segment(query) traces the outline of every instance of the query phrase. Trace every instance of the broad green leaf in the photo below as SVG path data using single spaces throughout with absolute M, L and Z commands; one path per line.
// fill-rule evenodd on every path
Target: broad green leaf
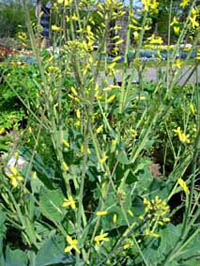
M 16 250 L 12 250 L 7 246 L 6 252 L 5 255 L 5 265 L 3 266 L 27 266 L 28 264 L 28 258 L 26 254 L 26 253 L 21 250 L 17 249 Z
M 66 265 L 73 265 L 74 261 L 73 256 L 64 253 L 64 249 L 66 244 L 65 240 L 63 236 L 55 235 L 48 239 L 46 240 L 38 252 L 35 261 L 35 266 L 40 266 L 38 265 L 44 266 L 61 263 L 61 264 Z
M 105 208 L 108 212 L 108 214 L 107 215 L 102 217 L 101 219 L 103 230 L 110 230 L 127 224 L 126 220 L 124 216 L 124 211 L 131 225 L 131 223 L 133 223 L 135 218 L 129 214 L 129 211 L 132 210 L 131 190 L 131 186 L 125 184 L 117 191 L 118 195 L 117 194 L 116 196 L 114 191 L 109 192 L 107 197 L 105 201 Z M 116 215 L 116 220 L 114 223 L 114 215 Z
M 52 169 L 46 165 L 44 163 L 41 158 L 38 154 L 36 154 L 33 159 L 32 162 L 32 170 L 36 170 L 38 174 L 38 177 L 43 184 L 49 189 L 53 189 L 53 185 L 52 178 L 54 178 L 54 173 L 53 169 Z M 20 153 L 24 158 L 28 163 L 32 158 L 32 150 L 26 147 L 20 147 L 19 150 Z
M 48 218 L 57 222 L 59 222 L 63 220 L 65 214 L 64 214 L 62 206 L 64 200 L 64 196 L 60 190 L 53 190 L 43 189 L 41 192 L 39 203 L 39 207 L 41 211 L 42 214 Z

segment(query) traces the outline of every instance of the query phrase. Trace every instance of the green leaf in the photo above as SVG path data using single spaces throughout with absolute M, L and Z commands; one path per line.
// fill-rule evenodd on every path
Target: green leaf
M 7 246 L 5 257 L 5 265 L 3 266 L 27 266 L 28 264 L 28 259 L 26 253 L 18 249 L 14 250 L 12 250 Z
M 48 218 L 57 222 L 61 222 L 64 217 L 65 213 L 64 214 L 62 206 L 64 199 L 64 197 L 62 193 L 59 189 L 55 190 L 50 190 L 43 188 L 45 189 L 42 189 L 39 202 L 39 207 L 40 209 L 42 214 Z
M 161 237 L 160 249 L 161 249 L 163 253 L 167 254 L 173 247 L 177 241 L 181 234 L 181 229 L 182 225 L 178 225 L 176 226 L 170 223 L 165 226 L 167 227 L 160 231 L 159 233 Z M 170 237 L 170 242 L 169 239 L 169 235 Z
M 64 252 L 65 244 L 66 246 L 65 240 L 63 236 L 55 235 L 50 238 L 51 239 L 46 240 L 38 252 L 35 261 L 35 266 L 40 266 L 38 265 L 44 266 L 61 263 L 61 264 L 66 265 L 73 265 L 74 261 L 74 257 L 69 254 L 65 254 Z
M 127 155 L 125 151 L 124 151 L 120 152 L 120 153 L 118 157 L 118 161 L 123 164 L 127 165 L 131 163 L 130 160 L 129 160 Z
M 53 169 L 52 169 L 46 165 L 38 154 L 36 154 L 33 159 L 32 162 L 32 169 L 36 170 L 38 175 L 38 177 L 43 184 L 49 189 L 53 189 L 53 184 L 52 180 L 54 177 L 54 173 Z M 20 147 L 19 150 L 20 154 L 27 162 L 31 161 L 32 155 L 32 150 L 26 147 Z
M 6 214 L 0 209 L 0 265 L 4 265 L 3 251 L 3 240 L 6 230 L 5 222 L 6 218 Z
M 130 223 L 130 224 L 134 222 L 135 217 L 133 217 L 127 212 L 132 209 L 131 188 L 132 187 L 126 184 L 123 184 L 118 191 L 118 198 L 117 199 L 114 191 L 109 192 L 107 197 L 104 204 L 105 204 L 105 208 L 104 209 L 108 210 L 108 214 L 107 215 L 102 217 L 101 220 L 103 230 L 109 230 L 122 226 L 126 226 L 127 224 L 126 220 L 122 211 L 122 207 L 123 208 Z M 116 222 L 113 222 L 113 218 L 116 213 L 117 217 L 117 218 Z M 121 207 L 120 205 L 119 201 L 120 203 L 121 201 Z

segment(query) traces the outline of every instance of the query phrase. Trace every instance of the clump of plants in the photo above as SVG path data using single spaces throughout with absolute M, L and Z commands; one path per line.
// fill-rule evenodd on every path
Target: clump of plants
M 37 66 L 26 66 L 3 72 L 5 86 L 9 86 L 19 100 L 25 107 L 27 126 L 21 134 L 19 144 L 13 152 L 15 164 L 8 166 L 9 156 L 1 168 L 0 177 L 0 235 L 1 251 L 0 260 L 3 264 L 10 262 L 20 265 L 160 265 L 197 265 L 199 261 L 199 204 L 198 185 L 199 165 L 198 161 L 199 151 L 199 85 L 187 86 L 188 78 L 181 86 L 179 82 L 181 75 L 181 63 L 176 57 L 181 43 L 185 42 L 186 33 L 193 27 L 196 31 L 191 53 L 195 50 L 199 39 L 197 15 L 193 0 L 183 27 L 180 31 L 175 49 L 169 55 L 165 69 L 161 71 L 156 83 L 145 82 L 144 67 L 139 68 L 139 80 L 135 84 L 140 50 L 144 42 L 145 33 L 151 26 L 148 18 L 158 13 L 159 1 L 143 1 L 142 24 L 138 24 L 130 5 L 128 12 L 127 40 L 120 38 L 120 21 L 124 15 L 123 5 L 116 0 L 109 0 L 98 4 L 93 1 L 57 1 L 53 8 L 56 24 L 52 25 L 53 40 L 63 39 L 65 44 L 47 52 L 40 49 L 27 14 L 27 25 Z M 136 52 L 131 62 L 127 59 L 131 38 L 138 35 Z M 103 22 L 93 31 L 91 25 L 96 23 L 91 19 L 96 9 Z M 189 77 L 197 70 L 198 56 L 189 71 Z M 112 52 L 114 56 L 111 62 L 108 55 L 111 40 L 115 43 Z M 121 58 L 122 46 L 125 41 L 124 61 L 118 68 L 118 62 Z M 24 169 L 19 169 L 18 162 L 22 157 L 26 162 Z M 178 194 L 179 200 L 176 205 L 171 203 Z M 169 8 L 169 21 L 172 21 L 171 12 L 172 4 Z M 189 5 L 189 1 L 183 1 L 184 8 Z M 160 40 L 160 36 L 153 35 L 154 40 Z M 85 10 L 80 17 L 79 9 Z M 115 35 L 110 34 L 115 26 Z M 121 83 L 116 79 L 121 74 Z M 27 13 L 26 1 L 24 7 Z

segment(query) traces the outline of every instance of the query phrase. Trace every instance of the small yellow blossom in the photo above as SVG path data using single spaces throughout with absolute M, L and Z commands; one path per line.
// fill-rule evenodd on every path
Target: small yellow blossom
M 189 109 L 190 107 L 190 111 L 194 116 L 195 112 L 194 105 L 191 103 L 190 102 Z
M 75 238 L 74 240 L 69 236 L 67 236 L 66 239 L 69 244 L 69 246 L 64 249 L 66 250 L 64 250 L 66 253 L 71 251 L 73 248 L 79 255 L 80 253 L 80 251 L 78 247 L 77 248 L 78 242 Z
M 109 86 L 104 88 L 103 91 L 109 91 L 113 89 L 117 89 L 121 88 L 117 85 L 109 85 Z
M 180 3 L 180 7 L 184 8 L 188 6 L 190 2 L 190 0 L 184 0 Z
M 0 135 L 5 133 L 6 132 L 5 128 L 0 127 Z
M 103 216 L 107 215 L 108 212 L 106 211 L 99 211 L 95 214 L 98 216 Z
M 139 34 L 136 30 L 135 32 L 134 30 L 133 35 L 133 36 L 136 43 L 139 39 Z
M 74 87 L 71 87 L 71 90 L 74 95 L 77 96 L 78 94 Z
M 70 206 L 74 211 L 76 208 L 76 204 L 72 196 L 69 196 L 68 199 L 65 199 L 62 205 L 63 207 L 67 207 Z
M 177 16 L 174 16 L 172 22 L 171 21 L 170 26 L 176 26 L 180 23 L 179 22 L 176 17 Z
M 179 126 L 176 130 L 173 130 L 177 135 L 179 139 L 182 143 L 190 143 L 190 141 L 189 136 L 184 133 L 180 128 Z
M 129 215 L 133 217 L 134 216 L 132 211 L 130 210 L 128 210 Z
M 74 0 L 64 0 L 64 6 L 69 6 L 73 1 Z
M 34 171 L 32 177 L 33 179 L 37 179 L 37 173 L 38 172 Z
M 55 66 L 49 66 L 48 68 L 48 72 L 53 73 L 59 72 L 60 71 L 59 67 Z
M 78 18 L 76 14 L 74 13 L 72 16 L 72 20 L 77 21 L 78 21 Z
M 80 109 L 77 109 L 76 111 L 76 115 L 79 120 L 81 116 L 80 112 Z
M 163 43 L 163 41 L 161 37 L 160 36 L 156 36 L 153 34 L 146 40 L 148 40 L 150 44 L 159 44 L 159 45 Z
M 191 23 L 192 28 L 199 27 L 199 23 L 197 19 L 197 17 L 198 16 L 194 15 L 189 18 Z
M 101 125 L 97 128 L 96 133 L 98 134 L 102 132 L 103 130 L 103 125 Z
M 114 224 L 115 223 L 117 222 L 117 214 L 114 214 L 112 219 Z
M 160 235 L 148 229 L 146 229 L 144 233 L 146 236 L 154 237 L 155 238 L 159 238 L 160 236 Z
M 177 67 L 179 70 L 181 67 L 182 63 L 180 59 L 177 59 L 175 62 L 174 67 Z
M 158 9 L 159 3 L 158 4 L 157 0 L 142 0 L 142 2 L 144 6 L 144 11 L 146 11 L 150 10 L 155 13 L 158 13 Z
M 96 236 L 94 239 L 98 247 L 99 245 L 100 247 L 100 243 L 103 241 L 107 241 L 105 242 L 109 241 L 109 238 L 107 237 L 108 235 L 108 233 L 101 233 L 101 234 Z
M 61 29 L 61 27 L 54 25 L 53 24 L 51 28 L 53 32 L 54 31 L 60 31 Z
M 157 196 L 152 200 L 150 201 L 145 198 L 144 198 L 143 202 L 145 206 L 145 212 L 148 213 L 152 213 L 154 217 L 161 217 L 163 221 L 163 217 L 169 212 L 169 207 L 166 203 L 166 202 L 162 200 L 162 199 Z
M 64 139 L 62 141 L 63 145 L 67 147 L 68 149 L 70 146 L 69 142 Z
M 105 163 L 108 158 L 108 157 L 105 153 L 102 158 L 101 157 L 100 161 L 102 164 Z
M 181 178 L 179 178 L 178 181 L 178 183 L 187 195 L 189 194 L 189 190 L 187 185 L 185 181 Z
M 122 40 L 117 41 L 115 44 L 116 46 L 121 44 L 125 41 L 121 39 Z
M 114 100 L 116 96 L 114 95 L 113 95 L 109 97 L 107 101 L 109 103 L 113 102 L 113 100 Z
M 67 171 L 69 170 L 69 166 L 63 161 L 62 165 L 64 170 Z
M 87 147 L 87 151 L 83 148 L 85 148 L 83 144 L 82 144 L 80 148 L 82 153 L 83 153 L 87 152 L 85 153 L 91 154 L 91 150 L 88 148 Z
M 64 17 L 66 18 L 66 22 L 70 22 L 70 17 L 68 16 Z
M 10 178 L 11 185 L 15 188 L 17 188 L 19 184 L 19 182 L 23 180 L 23 177 L 22 176 L 17 169 L 13 166 L 11 166 L 10 169 L 11 173 L 9 174 L 8 175 L 9 179 Z
M 132 248 L 133 245 L 131 239 L 126 239 L 124 245 L 123 244 L 123 249 L 128 249 Z
M 176 26 L 174 26 L 173 29 L 175 34 L 178 35 L 179 35 L 180 31 L 180 27 Z
M 120 60 L 121 58 L 121 56 L 119 56 L 115 57 L 112 61 L 112 62 L 116 62 Z
M 15 159 L 18 160 L 19 158 L 19 154 L 17 150 L 14 155 Z

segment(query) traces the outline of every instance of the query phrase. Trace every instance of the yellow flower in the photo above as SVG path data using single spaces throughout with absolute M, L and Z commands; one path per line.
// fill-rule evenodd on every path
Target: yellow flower
M 79 120 L 81 116 L 80 112 L 80 109 L 77 109 L 76 111 L 76 115 Z
M 5 128 L 0 127 L 0 135 L 5 133 L 6 132 Z
M 96 131 L 97 134 L 101 133 L 103 129 L 103 125 L 102 125 L 98 127 Z
M 121 58 L 121 56 L 119 56 L 115 57 L 112 61 L 112 62 L 116 62 L 120 60 Z
M 179 22 L 176 17 L 173 17 L 173 20 L 170 24 L 170 26 L 175 26 L 173 25 L 177 26 L 178 23 L 179 25 Z
M 159 2 L 158 4 L 157 0 L 142 0 L 142 2 L 144 6 L 144 11 L 148 11 L 150 8 L 154 13 L 158 13 L 158 8 Z
M 174 67 L 177 67 L 179 70 L 181 67 L 182 63 L 180 59 L 177 59 L 175 62 Z
M 74 0 L 64 0 L 64 6 L 69 6 L 73 1 Z
M 67 141 L 63 139 L 62 142 L 64 145 L 65 146 L 68 148 L 70 147 L 69 142 L 67 142 Z
M 37 179 L 37 173 L 38 172 L 34 171 L 32 177 L 33 179 Z
M 150 44 L 162 44 L 163 42 L 162 38 L 160 36 L 156 36 L 153 34 L 146 40 L 148 40 Z
M 139 33 L 136 31 L 134 31 L 133 34 L 134 40 L 137 42 L 139 39 Z
M 190 107 L 190 111 L 194 116 L 195 112 L 194 105 L 191 103 L 190 102 L 189 109 Z
M 101 233 L 101 234 L 95 237 L 94 239 L 98 247 L 102 241 L 107 241 L 105 242 L 109 241 L 109 237 L 108 239 L 107 235 L 108 237 L 108 233 Z
M 176 26 L 174 26 L 173 29 L 175 34 L 178 35 L 179 35 L 180 31 L 180 27 Z
M 189 4 L 190 0 L 183 0 L 180 5 L 180 7 L 184 8 Z
M 106 211 L 99 211 L 95 214 L 98 216 L 103 216 L 107 215 L 108 212 Z
M 129 215 L 133 217 L 134 216 L 132 211 L 130 210 L 128 210 Z
M 11 173 L 9 175 L 8 173 L 8 178 L 9 176 L 11 184 L 14 188 L 18 187 L 19 183 L 19 181 L 22 181 L 23 179 L 22 175 L 21 175 L 17 169 L 13 166 L 11 166 L 10 169 Z
M 149 230 L 150 229 L 146 229 L 144 233 L 146 236 L 155 237 L 153 238 L 158 238 L 161 236 L 159 234 L 155 233 L 154 232 Z
M 66 19 L 67 24 L 70 20 L 70 17 L 68 16 L 65 17 Z
M 67 207 L 70 206 L 74 211 L 76 208 L 76 204 L 72 196 L 69 196 L 68 199 L 65 199 L 62 205 L 63 207 Z
M 189 190 L 187 185 L 185 181 L 181 178 L 179 178 L 178 181 L 178 183 L 187 195 L 189 194 Z
M 59 72 L 60 71 L 59 67 L 55 66 L 49 66 L 48 68 L 48 72 L 53 73 Z
M 72 16 L 72 20 L 77 21 L 78 21 L 78 18 L 76 14 L 74 13 Z
M 114 95 L 113 95 L 109 97 L 107 101 L 109 103 L 110 103 L 114 100 L 116 96 Z
M 157 196 L 151 201 L 150 201 L 145 198 L 144 198 L 143 202 L 145 206 L 145 212 L 149 212 L 153 214 L 156 218 L 158 217 L 162 217 L 166 215 L 169 211 L 169 207 L 167 206 L 166 202 L 162 200 L 162 199 Z
M 118 41 L 115 43 L 116 46 L 121 44 L 125 41 L 122 39 Z
M 80 251 L 78 247 L 77 248 L 78 242 L 75 238 L 74 240 L 69 236 L 67 236 L 66 239 L 69 244 L 69 246 L 65 248 L 64 252 L 65 251 L 66 252 L 70 252 L 73 248 L 79 255 L 80 253 Z
M 109 86 L 104 88 L 103 91 L 109 91 L 113 89 L 117 89 L 121 88 L 117 85 L 109 85 Z
M 124 244 L 123 245 L 123 249 L 128 249 L 132 248 L 133 245 L 131 239 L 126 239 Z
M 101 157 L 100 161 L 102 164 L 105 163 L 108 158 L 108 157 L 105 153 L 102 158 Z
M 173 130 L 177 135 L 179 139 L 182 143 L 190 143 L 190 141 L 189 136 L 184 133 L 180 128 L 179 126 L 176 130 Z
M 114 214 L 113 217 L 113 223 L 116 223 L 117 221 L 117 214 Z
M 51 29 L 52 27 L 52 31 L 60 31 L 61 29 L 62 28 L 55 25 L 52 25 Z
M 62 163 L 64 171 L 68 171 L 69 170 L 69 166 L 63 161 L 63 163 Z
M 74 95 L 77 96 L 78 94 L 74 87 L 71 87 L 71 90 Z
M 199 27 L 199 22 L 197 20 L 197 16 L 195 15 L 193 16 L 192 16 L 189 18 L 191 23 L 192 28 Z

